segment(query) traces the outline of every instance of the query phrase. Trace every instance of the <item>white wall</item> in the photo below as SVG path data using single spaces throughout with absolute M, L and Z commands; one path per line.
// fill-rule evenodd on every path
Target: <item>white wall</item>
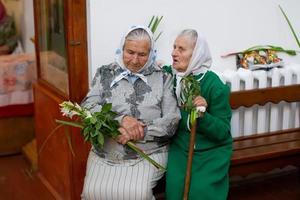
M 300 0 L 254 0 L 250 1 L 242 0 L 211 0 L 207 1 L 203 0 L 187 0 L 183 1 L 169 0 L 111 0 L 107 1 L 103 0 L 87 0 L 88 18 L 88 26 L 89 48 L 90 78 L 92 77 L 99 66 L 112 62 L 114 57 L 114 53 L 120 41 L 121 35 L 132 25 L 139 24 L 148 25 L 150 19 L 152 15 L 163 15 L 164 18 L 160 26 L 163 34 L 157 42 L 158 58 L 164 60 L 169 63 L 171 62 L 171 55 L 172 45 L 175 37 L 180 30 L 186 28 L 194 28 L 205 34 L 211 49 L 213 59 L 213 69 L 221 71 L 225 69 L 235 69 L 235 57 L 230 57 L 225 59 L 220 56 L 228 53 L 243 50 L 252 46 L 269 44 L 278 45 L 288 49 L 295 49 L 300 50 L 284 18 L 279 9 L 278 5 L 281 5 L 289 17 L 300 39 L 300 13 L 299 15 L 300 4 Z M 292 57 L 279 54 L 287 62 L 295 62 L 300 63 L 300 56 Z
M 35 53 L 35 50 L 34 43 L 29 39 L 34 38 L 35 34 L 34 27 L 34 15 L 33 4 L 33 0 L 24 0 L 23 3 L 23 16 L 21 22 L 21 30 L 22 34 L 21 38 L 23 46 L 25 52 L 30 53 Z

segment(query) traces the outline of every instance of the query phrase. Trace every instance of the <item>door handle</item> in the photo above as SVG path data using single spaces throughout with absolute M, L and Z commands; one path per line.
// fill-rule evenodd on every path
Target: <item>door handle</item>
M 77 46 L 81 44 L 81 43 L 82 42 L 78 41 L 71 40 L 70 43 L 71 46 Z

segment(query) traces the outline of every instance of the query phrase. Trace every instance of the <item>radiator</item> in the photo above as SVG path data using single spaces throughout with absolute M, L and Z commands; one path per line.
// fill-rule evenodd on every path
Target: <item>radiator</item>
M 255 105 L 249 108 L 243 107 L 232 111 L 231 132 L 233 137 L 247 136 L 252 134 L 256 134 L 299 127 L 299 103 L 293 103 L 281 102 L 278 104 L 268 103 L 263 106 Z M 290 64 L 282 68 L 273 68 L 272 70 L 266 71 L 262 70 L 252 71 L 240 68 L 237 71 L 227 70 L 222 73 L 216 72 L 225 83 L 230 87 L 231 91 L 236 91 L 253 89 L 288 85 L 295 84 L 300 84 L 300 65 Z

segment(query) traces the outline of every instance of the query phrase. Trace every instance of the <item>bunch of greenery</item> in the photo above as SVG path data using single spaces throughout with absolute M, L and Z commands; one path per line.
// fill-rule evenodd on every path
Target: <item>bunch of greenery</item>
M 193 103 L 193 99 L 197 96 L 200 96 L 200 90 L 199 81 L 192 75 L 194 74 L 190 74 L 182 79 L 181 82 L 181 92 L 180 96 L 181 104 L 182 105 L 184 110 L 189 113 L 190 124 L 190 128 L 193 125 L 198 117 L 198 112 L 196 108 Z
M 289 19 L 284 11 L 280 5 L 279 6 L 279 7 L 286 20 L 288 24 L 290 29 L 291 29 L 293 35 L 297 43 L 299 48 L 300 48 L 300 43 L 295 31 L 294 30 L 294 29 Z
M 76 121 L 55 120 L 56 122 L 61 124 L 80 128 L 82 129 L 81 133 L 84 138 L 84 140 L 90 142 L 94 146 L 99 149 L 103 148 L 103 145 L 105 141 L 105 138 L 111 138 L 116 139 L 120 132 L 118 131 L 119 125 L 118 121 L 114 120 L 117 114 L 111 110 L 113 104 L 109 103 L 103 105 L 101 111 L 92 113 L 87 109 L 82 107 L 76 103 L 74 104 L 69 101 L 65 101 L 60 104 L 61 110 L 64 116 L 66 116 L 72 119 L 74 115 L 80 119 Z M 130 140 L 126 145 L 127 145 L 136 152 L 142 157 L 147 160 L 152 164 L 158 169 L 165 170 L 163 166 L 162 166 L 152 159 L 139 148 Z
M 163 18 L 163 16 L 157 17 L 159 16 L 152 16 L 152 17 L 148 26 L 148 28 L 152 31 L 153 35 L 156 31 L 159 25 Z M 160 36 L 161 36 L 162 32 L 161 32 L 155 37 L 155 41 L 157 41 Z
M 96 112 L 92 114 L 90 111 L 84 108 L 80 107 L 77 103 L 73 104 L 73 103 L 69 101 L 61 104 L 60 103 L 62 115 L 71 118 L 74 116 L 79 116 L 81 120 L 80 124 L 76 122 L 71 122 L 60 120 L 56 120 L 56 122 L 81 128 L 82 129 L 82 133 L 84 140 L 90 142 L 93 146 L 97 147 L 102 148 L 104 143 L 104 137 L 109 136 L 115 139 L 119 134 L 118 130 L 119 126 L 118 122 L 114 118 L 117 114 L 111 110 L 111 104 L 105 104 L 100 112 Z

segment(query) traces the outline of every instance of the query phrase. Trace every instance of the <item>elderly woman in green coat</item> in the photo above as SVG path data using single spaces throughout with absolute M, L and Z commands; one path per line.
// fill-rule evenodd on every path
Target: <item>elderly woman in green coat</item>
M 183 106 L 181 101 L 183 88 L 182 83 L 182 79 L 191 74 L 199 84 L 201 94 L 193 99 L 193 103 L 197 108 L 204 107 L 204 113 L 197 119 L 196 138 L 194 149 L 194 154 L 192 163 L 191 182 L 189 196 L 189 200 L 223 200 L 227 199 L 229 184 L 228 172 L 232 153 L 232 139 L 230 131 L 231 110 L 229 102 L 229 98 L 230 90 L 219 78 L 215 73 L 209 70 L 212 61 L 209 49 L 206 40 L 196 30 L 188 29 L 181 32 L 177 37 L 174 43 L 172 55 L 173 61 L 172 66 L 164 66 L 165 70 L 173 75 L 174 81 L 174 91 L 176 94 L 179 106 Z M 189 115 L 185 110 L 181 109 L 181 119 L 178 130 L 170 146 L 166 179 L 166 196 L 168 200 L 181 200 L 183 196 L 184 185 L 190 137 Z

